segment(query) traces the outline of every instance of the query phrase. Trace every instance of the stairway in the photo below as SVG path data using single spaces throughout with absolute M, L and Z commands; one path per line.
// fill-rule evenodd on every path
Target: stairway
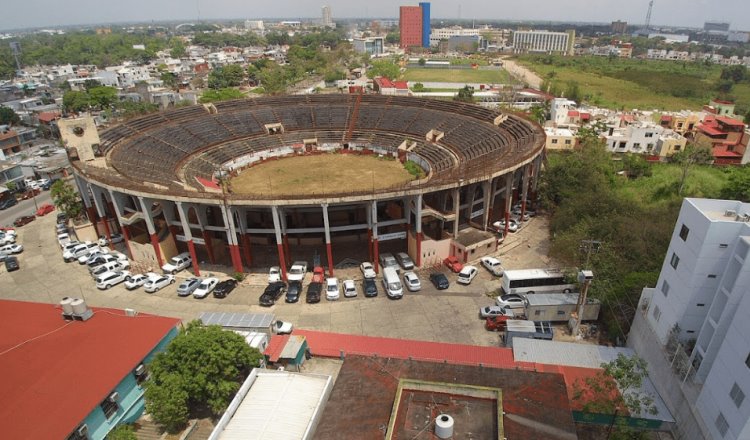
M 140 420 L 134 424 L 135 433 L 138 440 L 159 440 L 162 438 L 162 434 L 161 430 L 158 425 L 153 422 L 148 421 Z

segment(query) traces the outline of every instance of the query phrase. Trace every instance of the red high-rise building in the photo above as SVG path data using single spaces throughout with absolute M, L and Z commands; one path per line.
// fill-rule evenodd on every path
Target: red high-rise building
M 417 46 L 422 47 L 422 37 L 423 15 L 422 8 L 419 6 L 401 6 L 400 9 L 399 21 L 400 33 L 400 47 L 405 48 Z

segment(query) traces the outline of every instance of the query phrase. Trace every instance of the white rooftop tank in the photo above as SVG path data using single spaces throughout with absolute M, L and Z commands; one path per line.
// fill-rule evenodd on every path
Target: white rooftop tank
M 438 438 L 443 439 L 449 439 L 453 437 L 454 423 L 454 419 L 449 415 L 445 414 L 441 414 L 436 418 L 435 423 L 435 433 Z

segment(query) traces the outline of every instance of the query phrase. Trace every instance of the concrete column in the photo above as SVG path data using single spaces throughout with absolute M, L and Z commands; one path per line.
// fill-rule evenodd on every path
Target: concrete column
M 282 231 L 282 241 L 284 249 L 285 254 L 289 259 L 291 263 L 292 260 L 291 254 L 289 248 L 289 241 L 287 231 L 287 226 L 286 215 L 283 208 L 279 208 L 279 213 L 280 223 Z
M 86 214 L 88 219 L 92 224 L 95 230 L 96 236 L 99 237 L 99 229 L 97 225 L 97 216 L 95 207 L 91 203 L 91 199 L 89 196 L 90 191 L 88 183 L 77 176 L 76 175 L 74 179 L 78 188 L 79 194 L 83 203 Z
M 368 231 L 367 229 L 368 236 L 368 257 L 369 261 L 373 262 L 373 241 L 372 228 L 373 224 L 372 217 L 372 209 L 371 211 L 372 206 L 369 202 L 365 206 L 367 222 L 368 224 Z
M 204 245 L 206 249 L 209 261 L 211 264 L 215 264 L 215 256 L 213 250 L 212 242 L 212 238 L 209 230 L 204 229 L 208 222 L 206 211 L 205 212 L 206 206 L 199 205 L 194 207 L 201 227 L 201 233 L 204 241 Z
M 484 198 L 483 203 L 483 221 L 482 219 L 483 230 L 486 232 L 490 218 L 491 204 L 492 197 L 494 193 L 494 178 L 489 181 L 484 182 L 482 186 Z
M 503 238 L 507 237 L 509 229 L 510 212 L 512 205 L 512 201 L 513 185 L 514 177 L 513 173 L 508 173 L 506 176 L 506 182 L 504 206 L 504 213 L 505 225 Z
M 379 273 L 379 256 L 378 233 L 377 203 L 377 201 L 372 201 L 371 208 L 370 207 L 372 230 L 373 261 L 372 262 L 376 273 Z
M 183 232 L 186 239 L 187 246 L 192 259 L 192 265 L 193 271 L 196 276 L 200 276 L 200 269 L 196 251 L 187 215 L 187 211 L 181 202 L 177 201 L 176 204 L 179 214 Z
M 231 207 L 226 205 L 221 207 L 221 210 L 227 235 L 227 241 L 234 271 L 239 273 L 243 273 L 243 270 L 239 248 L 237 241 L 237 237 L 234 219 L 233 211 Z
M 422 252 L 421 252 L 423 236 L 422 229 L 422 214 L 423 196 L 422 194 L 418 194 L 415 199 L 415 227 L 416 249 L 416 260 L 415 262 L 417 267 L 422 267 Z
M 158 264 L 160 267 L 164 265 L 158 238 L 151 213 L 151 200 L 146 201 L 143 197 L 138 197 L 141 207 L 144 219 L 146 223 L 148 232 L 150 236 L 151 243 L 154 249 Z
M 272 206 L 272 215 L 274 226 L 278 252 L 279 258 L 279 262 L 281 273 L 282 280 L 287 281 L 287 275 L 285 259 L 283 247 L 281 228 L 278 210 L 276 206 Z
M 453 228 L 453 238 L 456 239 L 458 235 L 459 226 L 460 218 L 460 188 L 455 188 L 453 193 L 454 211 L 455 216 Z
M 329 271 L 329 276 L 334 276 L 334 272 L 332 251 L 331 244 L 330 229 L 328 213 L 328 204 L 321 204 L 323 216 L 324 225 L 324 229 L 326 248 L 327 256 Z
M 246 264 L 248 268 L 252 266 L 252 256 L 250 247 L 250 243 L 249 234 L 246 233 L 247 229 L 247 225 L 246 214 L 244 211 L 238 211 L 239 215 L 238 217 L 239 221 L 239 232 L 242 242 L 242 247 L 243 255 Z
M 112 190 L 108 190 L 110 195 L 111 205 L 112 203 L 112 209 L 115 214 L 115 217 L 123 234 L 123 238 L 130 257 L 132 259 L 134 259 L 134 255 L 131 248 L 130 243 L 131 238 L 129 228 L 121 221 L 123 213 L 123 209 L 114 193 Z
M 529 164 L 524 167 L 522 184 L 521 205 L 521 214 L 520 221 L 523 221 L 523 217 L 525 213 L 526 209 L 526 202 L 532 165 Z
M 101 200 L 100 196 L 95 188 L 91 188 L 92 193 L 95 207 L 100 219 L 102 220 L 106 237 L 109 243 L 109 248 L 114 250 L 114 246 L 111 242 L 111 233 L 110 228 L 108 222 L 108 218 L 106 210 L 106 207 Z M 93 224 L 96 225 L 96 223 Z

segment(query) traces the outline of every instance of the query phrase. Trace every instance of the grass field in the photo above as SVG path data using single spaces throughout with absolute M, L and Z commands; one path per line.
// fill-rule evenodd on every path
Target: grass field
M 383 189 L 412 180 L 413 178 L 399 161 L 369 156 L 330 153 L 318 155 L 290 157 L 266 162 L 252 167 L 244 171 L 230 181 L 231 190 L 236 194 L 292 195 L 319 195 L 360 191 L 369 191 Z
M 619 191 L 641 201 L 645 204 L 653 203 L 666 198 L 672 196 L 681 176 L 681 170 L 678 166 L 673 164 L 657 163 L 652 166 L 652 175 L 648 177 L 643 177 L 636 179 L 628 179 L 620 186 Z M 684 191 L 685 196 L 694 197 L 717 198 L 728 177 L 727 169 L 710 166 L 695 166 L 690 169 Z
M 473 83 L 502 84 L 509 82 L 509 76 L 505 70 L 452 69 L 440 69 L 410 68 L 403 74 L 403 79 L 407 81 L 422 82 L 442 82 Z

